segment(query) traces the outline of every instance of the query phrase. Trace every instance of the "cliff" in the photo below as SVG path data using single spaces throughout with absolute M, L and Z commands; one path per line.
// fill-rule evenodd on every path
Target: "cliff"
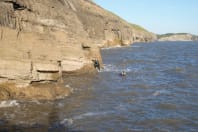
M 160 35 L 156 36 L 158 37 L 158 41 L 198 41 L 198 36 L 186 33 L 169 33 Z
M 90 0 L 0 0 L 0 79 L 0 83 L 17 83 L 17 86 L 23 87 L 27 84 L 43 81 L 62 81 L 62 74 L 65 73 L 71 74 L 76 73 L 93 71 L 94 69 L 92 60 L 96 59 L 103 63 L 100 55 L 100 47 L 112 46 L 120 44 L 123 45 L 128 45 L 134 42 L 146 42 L 154 40 L 156 36 L 152 34 L 136 25 L 128 23 L 112 13 L 105 10 L 94 3 Z

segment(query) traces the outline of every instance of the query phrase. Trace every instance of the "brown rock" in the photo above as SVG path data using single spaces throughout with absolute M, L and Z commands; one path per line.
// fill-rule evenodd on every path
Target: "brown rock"
M 63 86 L 55 84 L 38 84 L 26 87 L 16 87 L 16 85 L 12 83 L 5 83 L 0 85 L 0 100 L 15 99 L 19 99 L 19 100 L 23 99 L 28 100 L 36 99 L 43 100 L 53 100 L 65 97 L 72 93 L 72 89 L 70 88 L 66 88 Z
M 96 59 L 99 60 L 102 67 L 102 59 L 100 53 L 100 47 L 120 45 L 128 45 L 134 42 L 145 41 L 152 41 L 156 36 L 152 34 L 136 25 L 128 23 L 112 13 L 105 10 L 94 3 L 90 0 L 8 0 L 0 0 L 0 69 L 0 82 L 7 82 L 8 80 L 12 80 L 16 83 L 20 82 L 23 87 L 26 83 L 44 81 L 61 80 L 63 72 L 70 73 L 93 71 L 93 64 L 92 59 Z

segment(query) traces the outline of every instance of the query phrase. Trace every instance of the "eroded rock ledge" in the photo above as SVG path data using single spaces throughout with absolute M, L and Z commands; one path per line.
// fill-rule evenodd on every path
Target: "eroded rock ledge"
M 30 100 L 34 99 L 41 100 L 51 100 L 60 99 L 65 97 L 69 95 L 73 92 L 73 89 L 69 87 L 65 87 L 60 85 L 61 84 L 54 84 L 56 83 L 50 84 L 51 83 L 45 84 L 40 84 L 32 85 L 25 87 L 22 88 L 16 87 L 16 85 L 12 83 L 3 83 L 5 84 L 0 84 L 0 100 L 9 100 L 13 99 L 24 100 Z
M 100 47 L 104 47 L 118 45 L 128 45 L 134 42 L 146 42 L 151 41 L 156 38 L 155 35 L 147 31 L 136 25 L 131 24 L 123 20 L 117 16 L 105 10 L 89 0 L 0 0 L 0 61 L 0 83 L 6 83 L 11 81 L 17 84 L 17 86 L 23 87 L 33 82 L 48 81 L 61 81 L 63 72 L 71 74 L 85 72 L 94 71 L 92 59 L 97 59 L 102 63 L 100 52 Z

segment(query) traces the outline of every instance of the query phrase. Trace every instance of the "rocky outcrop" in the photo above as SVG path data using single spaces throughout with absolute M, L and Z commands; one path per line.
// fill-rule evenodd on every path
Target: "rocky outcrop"
M 194 35 L 186 33 L 174 33 L 176 34 L 172 33 L 170 33 L 166 34 L 158 35 L 158 41 L 197 41 L 198 39 L 198 37 Z
M 112 13 L 105 10 L 94 3 L 90 0 L 0 0 L 0 61 L 1 59 L 0 68 L 0 83 L 9 82 L 18 82 L 22 88 L 26 84 L 43 81 L 61 81 L 63 72 L 64 73 L 72 74 L 71 73 L 94 71 L 92 59 L 96 59 L 103 63 L 100 55 L 100 47 L 112 46 L 120 44 L 123 45 L 128 45 L 134 42 L 144 41 L 145 42 L 154 40 L 156 36 L 152 34 L 136 25 L 128 23 Z
M 71 94 L 73 91 L 72 89 L 68 87 L 69 88 L 64 88 L 63 86 L 56 84 L 39 84 L 33 85 L 26 87 L 21 88 L 17 87 L 16 86 L 15 84 L 11 83 L 3 83 L 5 84 L 0 84 L 0 100 L 18 99 L 19 100 L 30 100 L 34 99 L 43 100 L 51 100 L 60 99 Z
M 91 65 L 92 63 L 91 58 L 97 58 L 101 61 L 99 50 L 96 45 L 91 45 L 89 49 L 82 48 L 82 44 L 91 44 L 92 42 L 84 28 L 82 23 L 79 19 L 76 12 L 76 7 L 74 5 L 72 0 L 56 0 L 58 1 L 50 0 L 1 0 L 0 3 L 0 37 L 1 35 L 0 44 L 0 57 L 1 61 L 0 70 L 0 76 L 1 80 L 11 79 L 14 80 L 29 81 L 29 82 L 57 80 L 61 78 L 62 72 L 74 72 L 82 68 L 87 65 Z

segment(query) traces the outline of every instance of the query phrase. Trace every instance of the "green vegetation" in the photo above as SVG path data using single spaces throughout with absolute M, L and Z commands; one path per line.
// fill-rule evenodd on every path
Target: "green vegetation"
M 198 36 L 197 35 L 193 35 L 188 33 L 168 33 L 164 34 L 158 34 L 157 37 L 159 39 L 166 37 L 170 37 L 174 35 L 191 35 L 192 37 L 193 42 L 194 41 L 198 41 Z
M 158 34 L 157 36 L 158 38 L 169 37 L 175 35 L 188 35 L 188 33 L 168 33 L 164 34 Z
M 131 24 L 134 28 L 135 30 L 140 31 L 149 32 L 147 30 L 140 26 L 135 24 Z

